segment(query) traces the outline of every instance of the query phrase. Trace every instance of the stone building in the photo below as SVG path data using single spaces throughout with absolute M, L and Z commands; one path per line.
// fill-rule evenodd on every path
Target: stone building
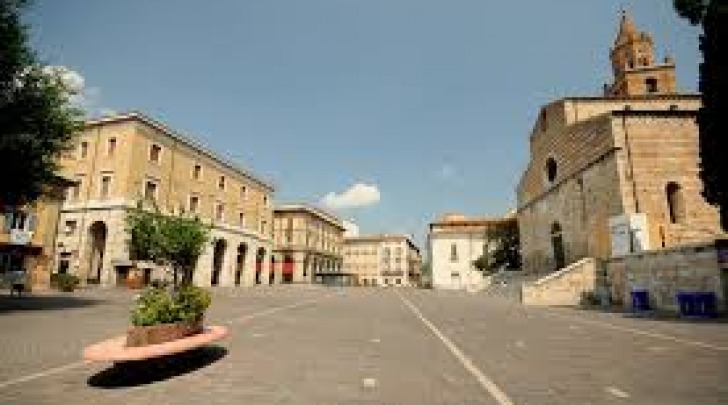
M 507 225 L 517 220 L 513 215 L 500 218 L 469 218 L 459 214 L 448 214 L 429 224 L 428 241 L 428 247 L 429 261 L 431 268 L 432 287 L 438 289 L 462 289 L 471 288 L 475 289 L 484 286 L 484 280 L 481 272 L 474 267 L 473 262 L 483 255 L 487 253 L 492 246 L 487 234 L 489 228 Z
M 605 86 L 605 95 L 601 97 L 569 97 L 549 103 L 541 109 L 530 136 L 530 161 L 517 187 L 518 217 L 524 269 L 531 272 L 549 272 L 586 257 L 601 259 L 637 251 L 668 248 L 688 243 L 712 240 L 720 231 L 717 211 L 700 196 L 702 184 L 699 178 L 698 131 L 695 119 L 700 103 L 699 95 L 675 93 L 674 64 L 669 58 L 662 64 L 655 63 L 652 40 L 648 34 L 638 32 L 629 15 L 623 14 L 618 34 L 610 55 L 615 76 L 613 85 Z
M 46 186 L 44 194 L 32 204 L 19 207 L 3 207 L 0 217 L 0 282 L 11 284 L 14 277 L 13 272 L 24 272 L 23 283 L 27 289 L 36 290 L 44 290 L 50 287 L 51 264 L 56 250 L 56 236 L 58 220 L 66 188 L 73 185 L 73 182 L 58 176 L 52 183 Z
M 199 217 L 203 222 L 211 225 L 211 241 L 199 259 L 192 281 L 199 285 L 249 285 L 269 282 L 270 260 L 272 249 L 272 196 L 274 189 L 270 184 L 159 122 L 139 113 L 133 112 L 87 122 L 85 129 L 79 137 L 75 148 L 64 155 L 61 161 L 63 174 L 77 183 L 68 189 L 58 225 L 56 271 L 66 271 L 78 275 L 86 282 L 108 286 L 125 283 L 131 272 L 137 273 L 129 257 L 128 238 L 125 222 L 126 210 L 143 200 L 153 200 L 163 213 Z M 143 270 L 144 282 L 163 275 L 159 269 L 150 266 Z
M 318 283 L 338 285 L 343 283 L 349 277 L 342 272 L 342 256 L 344 227 L 340 219 L 329 213 L 317 208 L 301 204 L 278 205 L 274 209 L 274 252 L 273 256 L 274 270 L 273 277 L 283 283 Z
M 344 238 L 344 267 L 345 271 L 354 275 L 356 284 L 362 286 L 419 286 L 421 281 L 421 273 L 422 261 L 419 249 L 407 235 L 381 234 Z

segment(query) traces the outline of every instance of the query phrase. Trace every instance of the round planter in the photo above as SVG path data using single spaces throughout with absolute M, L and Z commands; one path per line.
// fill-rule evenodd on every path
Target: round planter
M 190 322 L 180 322 L 168 324 L 163 324 L 147 326 L 134 326 L 127 330 L 126 343 L 126 347 L 137 347 L 158 344 L 177 340 L 203 332 L 202 319 Z

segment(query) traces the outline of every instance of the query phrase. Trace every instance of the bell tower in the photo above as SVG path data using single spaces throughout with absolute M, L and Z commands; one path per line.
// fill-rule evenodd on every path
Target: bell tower
M 652 37 L 647 33 L 638 31 L 630 14 L 623 9 L 618 33 L 613 47 L 610 52 L 610 56 L 614 78 L 614 83 L 605 87 L 605 96 L 622 97 L 667 94 L 672 94 L 676 92 L 675 68 L 674 60 L 670 57 L 666 57 L 662 63 L 656 63 L 654 55 L 654 47 Z

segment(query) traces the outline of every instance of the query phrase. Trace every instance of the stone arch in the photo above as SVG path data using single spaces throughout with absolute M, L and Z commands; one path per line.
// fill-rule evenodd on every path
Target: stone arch
M 243 277 L 244 271 L 245 262 L 248 248 L 246 243 L 240 243 L 237 248 L 236 265 L 234 282 L 235 286 L 239 286 Z
M 227 249 L 227 241 L 221 237 L 214 242 L 213 255 L 213 261 L 211 279 L 211 285 L 214 286 L 219 285 L 220 281 L 220 277 L 225 264 L 224 261 L 225 253 Z
M 285 254 L 282 265 L 282 282 L 288 284 L 293 282 L 293 280 L 295 269 L 295 260 L 291 254 Z
M 96 221 L 91 224 L 88 231 L 89 243 L 89 249 L 90 253 L 89 258 L 87 276 L 87 280 L 98 283 L 100 282 L 103 269 L 103 264 L 107 241 L 108 233 L 108 228 L 105 222 L 101 221 Z
M 557 222 L 554 222 L 551 226 L 550 233 L 555 267 L 557 270 L 563 268 L 565 265 L 565 254 L 563 238 L 562 229 L 561 225 Z

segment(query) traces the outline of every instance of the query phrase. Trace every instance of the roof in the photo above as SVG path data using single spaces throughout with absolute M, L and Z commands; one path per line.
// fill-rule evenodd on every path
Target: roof
M 276 191 L 272 183 L 254 174 L 250 171 L 244 168 L 208 148 L 197 141 L 170 128 L 166 125 L 138 111 L 131 111 L 110 116 L 91 119 L 86 122 L 87 127 L 119 122 L 136 120 L 154 128 L 162 132 L 171 138 L 197 151 L 225 167 L 267 189 L 271 192 Z
M 625 43 L 631 42 L 639 38 L 640 34 L 629 12 L 625 10 L 622 10 L 618 34 L 615 40 L 615 47 Z
M 405 240 L 410 246 L 419 252 L 419 249 L 414 243 L 409 235 L 401 234 L 373 234 L 369 235 L 366 235 L 350 237 L 345 237 L 344 240 L 345 243 L 360 243 L 372 242 L 397 241 Z
M 326 221 L 342 230 L 345 230 L 343 223 L 337 216 L 321 208 L 303 203 L 290 203 L 286 204 L 281 204 L 274 207 L 274 213 L 279 212 L 306 212 L 318 217 Z
M 460 228 L 465 227 L 486 227 L 490 225 L 495 225 L 515 221 L 515 211 L 511 210 L 509 213 L 502 217 L 467 217 L 457 214 L 447 214 L 435 221 L 429 224 L 430 231 L 435 227 L 456 227 Z

